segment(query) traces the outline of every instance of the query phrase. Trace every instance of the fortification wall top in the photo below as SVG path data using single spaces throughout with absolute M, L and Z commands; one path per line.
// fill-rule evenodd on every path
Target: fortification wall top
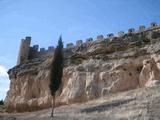
M 134 33 L 135 31 L 135 29 L 133 28 L 132 28 L 128 29 L 128 31 L 129 35 L 130 33 Z
M 31 48 L 30 46 L 29 59 L 40 58 L 44 57 L 49 56 L 54 52 L 54 46 L 49 46 L 48 49 L 42 48 L 39 49 L 39 45 L 33 45 Z
M 106 35 L 108 36 L 106 37 L 111 38 L 115 36 L 113 35 L 115 34 L 111 33 Z
M 151 26 L 147 28 L 143 25 L 139 26 L 138 30 L 136 30 L 133 28 L 128 29 L 128 32 L 126 33 L 123 31 L 118 32 L 116 36 L 115 37 L 113 33 L 107 34 L 107 36 L 105 37 L 102 35 L 98 35 L 94 41 L 93 38 L 88 38 L 84 43 L 83 40 L 77 40 L 75 45 L 72 43 L 68 43 L 66 46 L 65 50 L 70 49 L 70 50 L 74 50 L 74 51 L 78 49 L 79 49 L 80 46 L 82 46 L 80 50 L 85 49 L 85 50 L 89 49 L 88 47 L 92 46 L 90 45 L 95 45 L 100 39 L 100 41 L 102 40 L 106 41 L 108 45 L 108 42 L 115 43 L 115 41 L 121 44 L 123 43 L 123 38 L 124 40 L 125 36 L 129 34 L 134 36 L 134 35 L 138 34 L 142 32 L 146 32 L 159 29 L 160 31 L 160 25 L 159 25 L 155 22 L 153 22 L 149 25 Z M 54 47 L 53 46 L 49 46 L 48 49 L 42 48 L 41 47 L 39 51 L 39 45 L 33 45 L 30 49 L 29 56 L 30 54 L 30 59 L 47 56 L 52 54 L 54 50 Z M 21 41 L 31 42 L 31 37 L 27 36 L 26 38 Z M 119 41 L 120 40 L 122 41 Z
M 77 40 L 76 42 L 76 46 L 79 46 L 83 44 L 83 41 L 81 40 Z
M 125 35 L 124 31 L 121 31 L 117 33 L 118 37 L 123 37 Z
M 86 43 L 92 42 L 93 40 L 93 38 L 89 37 L 91 38 L 88 38 L 86 39 Z
M 97 38 L 97 40 L 103 40 L 104 39 L 103 35 L 98 35 Z
M 141 25 L 140 27 L 139 25 L 139 30 L 140 32 L 145 30 L 147 28 L 143 25 Z

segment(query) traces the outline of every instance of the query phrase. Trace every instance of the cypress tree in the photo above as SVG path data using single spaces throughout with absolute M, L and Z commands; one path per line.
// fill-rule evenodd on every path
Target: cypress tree
M 3 99 L 1 100 L 0 101 L 0 105 L 4 105 L 4 103 Z
M 63 45 L 62 38 L 60 35 L 58 42 L 58 44 L 54 52 L 54 56 L 51 64 L 50 77 L 50 82 L 49 86 L 52 98 L 52 108 L 51 117 L 53 117 L 54 108 L 55 104 L 55 95 L 56 91 L 60 88 L 62 82 L 63 70 Z

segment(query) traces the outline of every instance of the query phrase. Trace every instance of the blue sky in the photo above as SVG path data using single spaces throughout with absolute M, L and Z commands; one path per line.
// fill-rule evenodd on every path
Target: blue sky
M 102 34 L 105 36 L 111 32 L 115 33 L 119 31 L 127 31 L 127 29 L 132 27 L 136 28 L 140 25 L 144 25 L 149 26 L 149 23 L 154 21 L 160 24 L 160 0 L 0 0 L 0 99 L 4 98 L 7 90 L 9 86 L 9 81 L 6 72 L 8 69 L 16 65 L 17 56 L 20 43 L 20 39 L 26 36 L 32 36 L 32 44 L 38 44 L 42 47 L 46 48 L 50 45 L 55 45 L 60 34 L 64 35 L 63 36 L 63 40 L 65 44 L 71 42 L 75 43 L 76 40 L 82 39 L 84 42 L 86 38 L 93 37 L 94 39 L 97 35 Z

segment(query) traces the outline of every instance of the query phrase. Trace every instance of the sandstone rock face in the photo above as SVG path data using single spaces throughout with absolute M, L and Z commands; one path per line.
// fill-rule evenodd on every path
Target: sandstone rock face
M 76 53 L 72 53 L 69 57 L 65 58 L 65 65 L 63 73 L 62 86 L 56 94 L 56 105 L 71 104 L 77 102 L 83 102 L 103 96 L 112 93 L 135 89 L 139 87 L 148 87 L 158 85 L 160 84 L 160 57 L 159 53 L 160 49 L 159 47 L 160 43 L 158 38 L 155 43 L 151 44 L 145 44 L 141 46 L 134 46 L 121 49 L 123 46 L 119 47 L 120 50 L 115 51 L 113 43 L 109 49 L 105 49 L 104 41 L 97 41 L 95 48 L 91 46 L 89 52 Z M 49 88 L 49 73 L 52 56 L 44 59 L 39 59 L 31 60 L 21 65 L 17 66 L 8 71 L 11 80 L 10 89 L 7 94 L 5 101 L 6 106 L 8 111 L 27 111 L 40 109 L 47 108 L 51 106 L 51 98 Z
M 148 60 L 144 60 L 143 64 L 143 68 L 139 77 L 140 85 L 141 86 L 154 86 L 159 85 L 160 79 L 160 55 L 154 55 L 150 57 L 152 58 Z

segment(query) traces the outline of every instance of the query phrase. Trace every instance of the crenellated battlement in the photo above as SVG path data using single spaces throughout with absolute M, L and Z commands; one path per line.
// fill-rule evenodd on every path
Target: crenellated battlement
M 139 32 L 143 31 L 147 28 L 143 25 L 139 26 Z
M 76 42 L 76 46 L 81 46 L 83 43 L 83 41 L 81 40 L 77 40 Z
M 107 34 L 107 36 L 106 37 L 102 35 L 98 35 L 95 40 L 92 38 L 88 38 L 84 43 L 83 40 L 77 40 L 75 46 L 73 43 L 69 43 L 67 44 L 65 50 L 64 48 L 64 53 L 66 50 L 67 54 L 65 55 L 69 55 L 72 54 L 76 52 L 90 52 L 94 49 L 100 48 L 102 47 L 108 49 L 106 48 L 110 47 L 114 50 L 113 46 L 122 46 L 126 45 L 135 44 L 136 45 L 143 42 L 143 43 L 145 42 L 153 36 L 153 34 L 148 34 L 150 33 L 154 33 L 160 37 L 160 25 L 154 22 L 153 22 L 149 25 L 151 26 L 147 28 L 143 25 L 139 26 L 139 27 L 137 30 L 133 28 L 129 28 L 127 33 L 126 33 L 123 31 L 118 32 L 117 35 L 112 34 L 114 33 Z M 37 58 L 41 58 L 53 55 L 54 51 L 54 46 L 49 46 L 48 49 L 42 48 L 39 49 L 39 45 L 36 45 L 30 46 L 31 41 L 31 37 L 29 37 L 27 36 L 26 38 L 21 40 L 21 43 L 19 52 L 19 56 L 17 61 L 17 65 L 21 64 L 27 61 L 28 60 Z

